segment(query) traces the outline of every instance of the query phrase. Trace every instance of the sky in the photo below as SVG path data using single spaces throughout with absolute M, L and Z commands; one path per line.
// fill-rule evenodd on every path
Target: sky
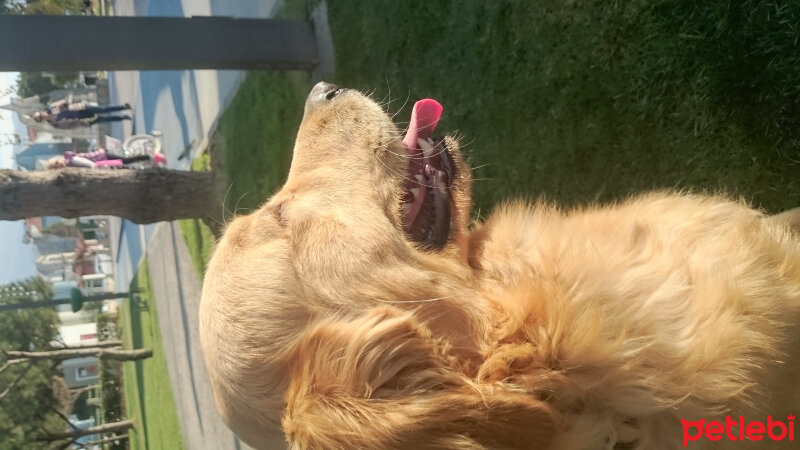
M 22 221 L 0 221 L 0 285 L 35 275 L 36 274 L 35 261 L 37 254 L 35 246 L 23 244 L 22 240 L 24 229 Z M 12 118 L 13 112 L 5 110 L 0 110 L 0 168 L 15 168 L 13 157 L 13 146 L 7 143 L 14 133 L 14 128 Z M 14 72 L 0 72 L 0 94 L 5 93 L 8 87 L 14 86 L 18 74 Z M 0 106 L 9 103 L 9 97 L 0 97 Z

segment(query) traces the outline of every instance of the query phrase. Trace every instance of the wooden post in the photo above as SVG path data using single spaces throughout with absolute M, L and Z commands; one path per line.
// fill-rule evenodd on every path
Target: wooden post
M 317 64 L 318 58 L 313 28 L 310 22 L 300 20 L 254 19 L 215 17 L 168 18 L 164 17 L 111 17 L 24 15 L 0 15 L 0 41 L 4 44 L 0 55 L 0 71 L 44 71 L 117 70 L 250 69 L 310 70 Z

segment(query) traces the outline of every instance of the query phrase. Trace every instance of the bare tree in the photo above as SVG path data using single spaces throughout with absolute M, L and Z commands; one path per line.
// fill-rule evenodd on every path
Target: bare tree
M 89 449 L 95 446 L 107 443 L 111 443 L 128 439 L 128 434 L 120 434 L 100 439 L 83 443 L 78 449 Z
M 63 361 L 67 359 L 94 356 L 100 359 L 123 361 L 134 361 L 148 358 L 152 356 L 152 349 L 123 350 L 118 348 L 86 347 L 88 348 L 77 348 L 57 350 L 32 352 L 24 351 L 2 351 L 10 361 L 24 360 L 35 361 L 42 360 L 59 361 Z
M 74 429 L 70 431 L 55 433 L 51 433 L 37 437 L 35 441 L 44 442 L 54 442 L 67 440 L 66 447 L 76 439 L 87 435 L 109 433 L 123 433 L 134 427 L 134 422 L 131 420 L 124 420 L 122 421 L 109 423 L 81 429 Z
M 215 196 L 213 172 L 198 172 L 163 170 L 91 170 L 76 168 L 25 172 L 10 170 L 0 170 L 0 220 L 15 220 L 46 215 L 54 215 L 64 217 L 76 217 L 92 215 L 111 215 L 123 217 L 137 223 L 148 223 L 185 218 L 209 219 L 216 209 L 217 200 Z

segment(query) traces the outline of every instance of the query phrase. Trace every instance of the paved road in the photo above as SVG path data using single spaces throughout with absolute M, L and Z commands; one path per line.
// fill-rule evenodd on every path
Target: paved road
M 206 369 L 202 357 L 198 332 L 199 319 L 197 312 L 199 307 L 201 286 L 179 227 L 176 223 L 164 222 L 157 224 L 147 251 L 150 280 L 161 331 L 170 380 L 182 428 L 186 448 L 192 450 L 198 449 L 219 450 L 251 448 L 237 439 L 221 420 L 214 406 Z M 269 448 L 283 449 L 282 440 L 277 438 Z
M 215 409 L 206 370 L 199 343 L 197 310 L 199 305 L 201 285 L 191 261 L 179 227 L 175 224 L 165 222 L 157 225 L 148 250 L 148 264 L 152 291 L 158 316 L 172 389 L 180 420 L 186 449 L 247 449 L 224 424 Z

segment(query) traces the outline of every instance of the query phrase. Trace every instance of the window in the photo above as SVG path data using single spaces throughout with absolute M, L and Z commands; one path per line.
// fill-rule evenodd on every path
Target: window
M 78 367 L 76 379 L 79 380 L 84 380 L 90 378 L 97 377 L 98 367 L 95 363 L 92 365 L 82 367 Z

